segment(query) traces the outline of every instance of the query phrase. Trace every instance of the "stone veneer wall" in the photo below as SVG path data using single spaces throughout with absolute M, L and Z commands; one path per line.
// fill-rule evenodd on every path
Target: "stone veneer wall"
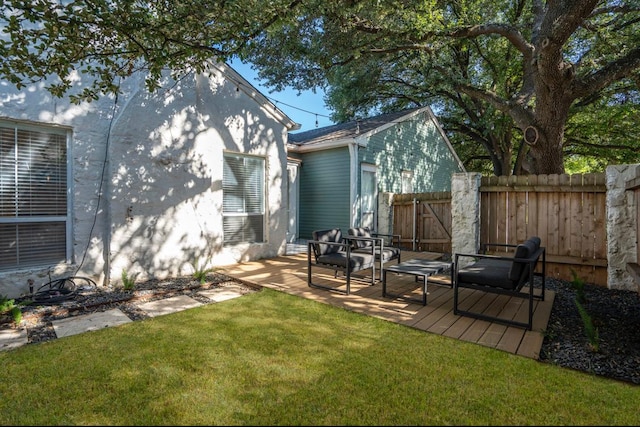
M 480 246 L 480 194 L 479 189 L 481 181 L 481 173 L 457 173 L 452 176 L 451 194 L 452 198 L 451 202 L 452 228 L 452 260 L 455 260 L 455 253 L 477 253 Z M 460 260 L 468 263 L 472 261 L 468 256 Z
M 379 194 L 378 213 L 378 232 L 382 234 L 392 234 L 393 222 L 393 205 L 392 205 L 394 193 L 383 192 Z
M 608 288 L 638 291 L 639 286 L 627 269 L 627 264 L 636 262 L 638 254 L 637 227 L 636 220 L 638 207 L 635 203 L 633 191 L 625 191 L 627 181 L 640 176 L 640 165 L 627 165 L 609 166 L 606 170 L 606 183 L 607 193 L 606 198 L 607 220 L 606 224 L 607 238 L 608 282 Z

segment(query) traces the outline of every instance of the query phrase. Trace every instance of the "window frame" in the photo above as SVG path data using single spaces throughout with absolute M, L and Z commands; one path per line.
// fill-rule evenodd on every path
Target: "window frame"
M 266 225 L 267 209 L 266 185 L 267 181 L 266 173 L 267 171 L 267 162 L 265 157 L 261 156 L 237 152 L 223 151 L 223 177 L 222 181 L 223 199 L 222 213 L 223 219 L 223 246 L 230 246 L 242 244 L 261 244 L 267 242 L 267 229 Z M 238 211 L 236 206 L 236 211 L 224 210 L 228 208 L 225 203 L 225 175 L 227 168 L 227 159 L 232 157 L 238 159 L 243 159 L 244 162 L 248 161 L 258 161 L 261 168 L 259 175 L 261 187 L 259 193 L 261 200 L 257 203 L 254 201 L 249 201 L 249 205 L 254 207 L 259 206 L 259 212 L 247 211 L 247 197 L 252 194 L 242 194 L 242 211 Z M 252 217 L 255 218 L 261 218 L 259 232 L 261 239 L 247 239 L 243 235 L 241 239 L 227 240 L 226 224 L 225 223 L 227 218 L 245 218 L 245 222 L 241 225 L 251 227 L 249 222 Z M 236 232 L 241 233 L 251 232 L 251 229 L 244 232 L 239 230 Z M 251 179 L 250 173 L 243 177 Z M 248 183 L 250 187 L 257 183 Z
M 402 170 L 401 173 L 401 194 L 409 194 L 414 192 L 414 187 L 413 183 L 414 175 L 413 171 L 409 170 Z M 410 191 L 406 191 L 408 190 L 406 187 L 407 183 L 410 187 Z
M 378 187 L 378 168 L 376 165 L 365 163 L 361 163 L 360 180 L 360 210 L 359 214 L 361 227 L 370 227 L 373 231 L 377 230 L 378 204 L 378 198 L 379 194 Z M 366 186 L 366 177 L 369 173 L 373 180 L 372 187 L 371 186 L 372 194 L 365 194 Z M 367 206 L 366 205 L 367 197 L 370 197 L 371 206 Z M 369 221 L 365 218 L 365 214 L 370 216 Z M 372 210 L 364 210 L 368 207 Z
M 10 202 L 5 204 L 4 213 L 0 212 L 0 227 L 4 228 L 7 224 L 17 226 L 12 243 L 16 252 L 11 256 L 12 247 L 10 243 L 6 248 L 0 246 L 0 271 L 20 270 L 69 263 L 72 259 L 72 188 L 73 182 L 72 178 L 71 129 L 66 127 L 4 119 L 0 119 L 0 128 L 8 131 L 6 135 L 13 133 L 13 143 L 16 148 L 21 144 L 26 145 L 27 141 L 20 141 L 20 132 L 32 132 L 42 134 L 46 137 L 46 144 L 50 143 L 53 137 L 60 138 L 57 150 L 63 151 L 64 158 L 57 166 L 64 171 L 64 189 L 58 192 L 58 197 L 64 197 L 64 214 L 58 213 L 41 214 L 51 202 L 46 199 L 52 195 L 49 189 L 40 190 L 39 199 L 33 195 L 38 196 L 38 191 L 27 191 L 30 202 L 36 199 L 36 203 L 28 203 L 28 209 L 22 209 L 18 204 L 21 197 L 16 189 L 24 178 L 28 178 L 29 182 L 36 182 L 36 188 L 41 187 L 36 180 L 31 181 L 35 177 L 48 171 L 33 161 L 29 161 L 29 170 L 27 174 L 18 170 L 22 163 L 31 160 L 26 156 L 20 156 L 22 149 L 13 150 L 15 157 L 13 161 L 14 173 L 9 175 L 10 188 L 14 191 L 5 200 Z M 50 238 L 63 238 L 62 249 L 56 249 L 56 244 L 39 246 L 31 250 L 21 247 L 20 236 L 29 236 L 29 226 L 37 227 L 44 224 L 52 224 Z M 0 173 L 2 166 L 7 166 L 12 161 L 0 159 Z M 55 232 L 54 228 L 63 225 L 64 233 Z M 11 239 L 13 232 L 7 228 L 7 237 Z M 15 209 L 5 208 L 15 202 Z M 47 258 L 47 251 L 56 253 Z M 42 143 L 35 148 L 42 148 Z M 0 182 L 1 188 L 4 182 Z

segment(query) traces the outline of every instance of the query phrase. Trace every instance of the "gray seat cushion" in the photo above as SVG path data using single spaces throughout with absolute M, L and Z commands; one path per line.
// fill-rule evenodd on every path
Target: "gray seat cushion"
M 351 271 L 357 271 L 371 268 L 374 264 L 375 258 L 372 254 L 358 253 L 351 253 L 349 258 L 347 258 L 346 252 L 341 252 L 337 253 L 333 253 L 319 256 L 316 262 L 323 264 L 347 268 L 348 262 Z
M 461 268 L 458 272 L 458 280 L 459 282 L 498 287 L 511 290 L 515 288 L 516 283 L 509 279 L 509 273 L 511 268 L 512 262 L 508 260 L 504 260 L 485 258 L 480 258 L 474 263 L 468 266 Z
M 348 229 L 348 233 L 350 236 L 359 237 L 371 238 L 372 237 L 370 229 L 367 227 L 357 227 Z M 358 248 L 366 248 L 372 245 L 372 241 L 361 241 L 357 240 L 353 242 L 353 247 L 357 249 Z
M 526 279 L 526 276 L 529 272 L 529 264 L 525 262 L 514 261 L 511 267 L 508 275 L 509 279 L 517 283 L 521 282 Z M 530 257 L 536 253 L 536 242 L 530 239 L 517 246 L 514 256 L 515 259 L 525 259 Z
M 397 259 L 400 257 L 401 252 L 399 248 L 393 247 L 383 247 L 382 252 L 382 261 L 386 262 L 390 260 Z M 371 254 L 371 248 L 360 248 L 352 250 L 352 253 L 367 253 Z M 375 247 L 375 253 L 376 259 L 380 259 L 380 251 L 379 247 Z
M 323 242 L 342 243 L 342 232 L 338 227 L 333 229 L 313 231 L 312 235 L 314 240 Z M 323 255 L 335 253 L 340 252 L 343 247 L 339 245 L 332 245 L 314 244 L 314 250 L 316 257 Z
M 540 247 L 541 243 L 541 241 L 540 237 L 536 236 L 533 236 L 527 239 L 535 244 L 535 248 L 536 252 Z

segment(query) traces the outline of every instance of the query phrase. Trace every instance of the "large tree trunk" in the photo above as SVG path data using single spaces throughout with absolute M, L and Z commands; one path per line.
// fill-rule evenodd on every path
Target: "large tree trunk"
M 565 172 L 563 158 L 563 149 L 564 127 L 566 120 L 560 117 L 545 120 L 544 117 L 550 114 L 556 116 L 555 111 L 539 111 L 537 123 L 541 125 L 534 126 L 535 131 L 529 130 L 533 132 L 537 131 L 537 141 L 532 143 L 530 151 L 530 168 L 529 172 L 535 174 L 561 174 Z
M 530 157 L 533 174 L 564 174 L 563 143 L 565 126 L 568 119 L 570 107 L 573 101 L 571 94 L 571 85 L 574 79 L 575 73 L 573 66 L 563 61 L 559 49 L 555 49 L 553 53 L 545 56 L 545 60 L 537 61 L 539 73 L 534 76 L 534 81 L 536 97 L 531 123 L 523 129 L 525 142 L 531 145 Z

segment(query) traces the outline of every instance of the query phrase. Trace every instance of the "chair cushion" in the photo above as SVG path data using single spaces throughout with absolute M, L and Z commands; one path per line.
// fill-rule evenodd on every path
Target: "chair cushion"
M 539 249 L 541 245 L 541 241 L 540 237 L 536 236 L 533 236 L 528 239 L 528 240 L 533 242 L 535 245 L 535 250 L 534 252 L 538 250 Z
M 382 260 L 385 262 L 389 260 L 397 259 L 400 257 L 401 251 L 399 248 L 395 247 L 391 247 L 385 246 L 382 251 Z M 378 250 L 377 249 L 376 254 L 378 256 L 380 251 Z
M 514 282 L 519 282 L 529 273 L 528 268 L 529 268 L 528 263 L 524 262 L 513 261 L 508 276 L 508 278 Z M 518 258 L 523 259 L 528 258 L 536 252 L 536 245 L 535 241 L 528 240 L 517 246 L 515 251 L 514 258 Z
M 394 247 L 390 247 L 384 246 L 382 252 L 382 262 L 386 262 L 390 260 L 397 259 L 401 256 L 401 249 Z M 371 248 L 362 248 L 358 249 L 352 250 L 352 252 L 359 253 L 371 253 Z M 376 259 L 380 259 L 380 251 L 379 247 L 376 247 L 375 250 Z
M 535 246 L 535 251 L 531 254 L 529 255 L 531 256 L 540 249 L 541 244 L 541 240 L 539 237 L 535 236 L 531 237 L 527 240 L 534 242 Z M 537 258 L 533 265 L 533 266 L 534 271 L 536 267 L 538 262 L 538 260 Z
M 341 267 L 346 269 L 348 261 L 351 271 L 357 271 L 371 268 L 374 264 L 375 258 L 372 254 L 358 253 L 351 253 L 348 259 L 347 258 L 346 252 L 341 252 L 337 253 L 333 253 L 320 256 L 317 260 L 317 263 Z
M 475 263 L 459 269 L 458 274 L 458 283 L 470 283 L 480 285 L 486 285 L 494 287 L 498 287 L 511 290 L 515 288 L 514 282 L 509 279 L 509 273 L 513 261 L 487 258 L 480 258 Z
M 335 229 L 312 231 L 313 240 L 324 242 L 341 243 L 342 241 L 342 231 L 338 228 L 333 228 Z M 314 251 L 318 257 L 319 256 L 338 252 L 343 248 L 339 245 L 332 245 L 314 244 Z
M 356 237 L 362 237 L 371 238 L 372 236 L 369 227 L 356 227 L 348 229 L 348 235 Z M 354 241 L 353 248 L 363 248 L 370 247 L 373 243 L 370 241 Z

